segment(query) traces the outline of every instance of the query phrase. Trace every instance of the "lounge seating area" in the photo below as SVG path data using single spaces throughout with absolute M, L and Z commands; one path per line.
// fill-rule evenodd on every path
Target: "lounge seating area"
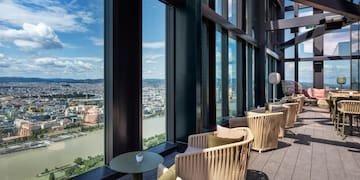
M 179 153 L 179 152 L 168 155 L 165 165 L 155 170 L 144 174 L 144 178 L 150 180 L 159 175 L 159 169 L 161 172 L 176 163 L 176 172 L 184 173 L 183 178 L 178 174 L 178 179 L 192 179 L 192 177 L 198 177 L 195 179 L 201 179 L 207 176 L 205 171 L 216 168 L 225 175 L 219 177 L 225 177 L 226 173 L 230 173 L 231 169 L 218 166 L 217 168 L 208 166 L 199 169 L 196 167 L 203 167 L 199 163 L 204 163 L 208 161 L 200 161 L 201 158 L 205 159 L 204 154 L 217 151 L 223 148 L 222 154 L 233 151 L 223 149 L 241 145 L 241 154 L 245 157 L 249 157 L 248 161 L 242 159 L 244 163 L 242 167 L 237 167 L 238 177 L 243 177 L 244 174 L 248 178 L 239 178 L 253 180 L 259 179 L 280 180 L 297 179 L 301 180 L 314 179 L 357 179 L 360 175 L 360 136 L 360 132 L 357 128 L 356 135 L 347 137 L 345 141 L 338 135 L 334 129 L 330 114 L 326 109 L 310 106 L 304 106 L 304 112 L 297 115 L 298 120 L 292 128 L 287 128 L 284 138 L 279 138 L 276 147 L 266 151 L 259 153 L 256 148 L 247 154 L 242 149 L 243 147 L 247 152 L 249 146 L 253 140 L 257 141 L 255 133 L 253 138 L 248 136 L 245 141 L 228 145 L 219 146 L 212 148 L 207 148 L 206 136 L 215 132 L 195 135 L 189 137 L 189 146 L 194 147 L 200 147 L 192 152 Z M 239 118 L 230 121 L 230 126 L 246 125 L 243 120 L 251 121 L 265 115 L 261 113 L 254 113 L 248 118 Z M 185 161 L 188 161 L 184 167 L 181 163 L 186 163 L 179 159 L 187 157 Z M 131 179 L 131 176 L 126 176 L 119 179 L 124 180 Z M 248 128 L 239 128 L 248 132 L 252 135 Z M 211 157 L 215 157 L 222 153 L 218 153 L 213 153 Z M 212 177 L 217 177 L 221 174 L 212 174 Z M 234 158 L 223 162 L 233 162 Z M 247 166 L 247 172 L 244 172 L 244 166 Z M 229 155 L 222 158 L 233 157 L 233 155 Z M 196 161 L 196 153 L 199 159 Z M 216 158 L 210 160 L 222 160 Z M 217 178 L 206 178 L 209 179 L 219 179 Z M 203 177 L 199 175 L 205 173 Z M 215 163 L 208 163 L 213 165 Z M 219 165 L 225 165 L 220 163 Z

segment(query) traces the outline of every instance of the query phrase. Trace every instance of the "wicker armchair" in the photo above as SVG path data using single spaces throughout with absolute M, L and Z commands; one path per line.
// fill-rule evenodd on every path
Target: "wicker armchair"
M 304 112 L 303 111 L 303 107 L 305 99 L 305 96 L 299 96 L 295 97 L 295 98 L 298 103 L 299 103 L 298 108 L 297 114 L 298 113 Z
M 208 148 L 207 145 L 207 135 L 212 134 L 216 135 L 216 131 L 214 132 L 191 135 L 188 139 L 188 146 L 199 148 L 203 148 L 200 152 L 186 153 L 178 154 L 175 158 L 176 171 L 176 175 L 182 179 L 187 180 L 205 180 L 232 179 L 245 180 L 246 178 L 247 169 L 251 146 L 254 139 L 253 135 L 250 129 L 245 127 L 240 127 L 239 130 L 243 130 L 245 135 L 244 140 L 239 142 Z
M 339 124 L 341 119 L 342 122 L 341 133 L 342 136 L 346 135 L 344 133 L 345 125 L 344 120 L 346 115 L 350 115 L 350 119 L 349 117 L 350 123 L 349 121 L 351 129 L 350 130 L 350 134 L 352 134 L 352 115 L 360 115 L 360 101 L 358 100 L 341 100 L 337 102 L 337 107 L 338 111 L 343 115 L 342 119 L 341 117 L 337 118 L 337 126 L 335 127 L 339 128 L 340 126 Z
M 278 137 L 280 129 L 280 126 L 283 119 L 283 112 L 269 113 L 246 112 L 247 117 L 244 117 L 232 120 L 229 121 L 230 127 L 233 127 L 239 120 L 244 121 L 242 120 L 246 119 L 248 125 L 254 135 L 254 143 L 252 147 L 252 149 L 256 150 L 260 152 L 272 149 L 276 149 L 278 145 Z
M 288 128 L 294 127 L 294 123 L 295 123 L 297 119 L 297 115 L 298 109 L 299 104 L 297 102 L 295 103 L 286 103 L 282 105 L 289 108 L 288 112 L 288 116 L 285 127 Z

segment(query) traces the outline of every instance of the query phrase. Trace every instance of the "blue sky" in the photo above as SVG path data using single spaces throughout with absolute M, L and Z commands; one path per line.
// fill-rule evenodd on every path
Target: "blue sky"
M 157 0 L 143 0 L 143 32 L 142 36 L 143 40 L 143 79 L 165 79 L 165 33 L 166 29 L 165 24 L 165 9 L 166 5 L 162 3 Z
M 93 0 L 89 1 L 79 0 L 63 0 L 59 1 L 47 0 L 33 0 L 29 1 L 15 0 L 1 0 L 0 5 L 0 76 L 17 76 L 26 77 L 59 78 L 88 79 L 103 78 L 103 58 L 104 54 L 103 47 L 104 20 L 103 11 L 104 7 L 103 0 Z

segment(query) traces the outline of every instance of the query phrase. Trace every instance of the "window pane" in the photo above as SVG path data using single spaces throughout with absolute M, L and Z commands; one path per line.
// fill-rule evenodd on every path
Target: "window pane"
M 255 98 L 254 95 L 255 94 L 254 90 L 255 80 L 254 75 L 255 77 L 254 67 L 255 69 L 254 62 L 254 55 L 255 51 L 253 47 L 252 46 L 248 44 L 246 47 L 246 83 L 247 81 L 246 90 L 246 99 L 247 97 L 246 109 L 248 110 L 254 107 Z
M 308 40 L 299 44 L 298 47 L 299 58 L 302 58 L 313 57 L 313 39 L 309 39 L 311 40 Z
M 235 116 L 237 115 L 236 100 L 237 99 L 236 92 L 237 92 L 236 85 L 237 87 L 236 80 L 236 40 L 232 38 L 229 38 L 229 81 L 229 87 L 228 91 L 229 95 L 229 115 L 231 116 Z
M 294 76 L 295 72 L 295 66 L 294 62 L 285 62 L 285 80 L 290 80 L 294 81 L 295 80 Z
M 307 61 L 305 62 L 299 62 L 299 68 L 298 75 L 299 81 L 298 81 L 301 85 L 303 89 L 313 87 L 313 62 L 311 61 Z
M 350 87 L 350 60 L 332 60 L 330 61 L 324 61 L 324 87 L 329 88 L 341 88 L 341 86 L 342 85 L 337 84 L 337 77 L 343 76 L 346 78 L 346 82 L 342 87 L 343 88 L 349 89 Z
M 220 16 L 222 13 L 222 0 L 215 0 L 215 8 L 216 14 L 217 12 Z
M 222 36 L 221 32 L 217 31 L 216 32 L 216 116 L 217 122 L 221 121 L 222 119 L 222 59 L 221 48 Z
M 324 55 L 331 56 L 338 56 L 350 55 L 350 30 L 349 26 L 339 30 L 333 31 L 332 33 L 328 33 L 324 35 Z
M 351 74 L 352 72 L 351 77 L 352 75 L 351 80 L 351 88 L 355 90 L 359 90 L 360 86 L 359 81 L 360 74 L 359 72 L 360 68 L 360 64 L 359 59 L 354 59 L 350 62 L 352 62 L 351 67 L 352 69 Z
M 359 55 L 360 53 L 360 47 L 359 40 L 360 34 L 359 27 L 359 23 L 353 23 L 355 24 L 351 25 L 351 44 L 352 42 L 351 49 L 352 55 Z
M 286 0 L 283 2 L 285 3 L 285 7 L 288 6 L 293 6 L 293 1 L 287 0 Z
M 166 138 L 166 91 L 165 56 L 165 4 L 162 3 L 156 0 L 143 0 L 143 63 L 143 87 L 142 91 L 143 101 L 143 150 L 159 144 L 165 142 Z
M 294 51 L 294 46 L 292 46 L 288 48 L 285 48 L 285 59 L 290 59 L 295 57 L 294 53 L 295 49 Z
M 237 24 L 236 21 L 236 0 L 228 0 L 228 14 L 229 22 L 231 22 L 231 23 L 236 25 Z
M 0 1 L 0 7 L 5 6 L 13 11 L 1 11 L 0 31 L 1 37 L 0 76 L 0 179 L 48 179 L 53 176 L 57 179 L 67 179 L 104 165 L 104 50 L 104 16 L 104 2 L 99 0 L 93 1 L 73 1 L 71 5 L 67 2 L 61 1 Z

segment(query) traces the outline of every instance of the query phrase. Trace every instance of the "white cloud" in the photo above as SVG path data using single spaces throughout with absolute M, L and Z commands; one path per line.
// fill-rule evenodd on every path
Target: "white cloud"
M 165 46 L 165 42 L 161 41 L 159 42 L 143 42 L 143 48 L 156 49 L 164 48 Z
M 6 56 L 4 54 L 0 53 L 0 59 L 2 59 Z
M 157 64 L 159 62 L 152 60 L 146 60 L 145 63 L 148 64 Z
M 11 41 L 22 50 L 45 49 L 49 49 L 62 48 L 63 44 L 55 33 L 52 28 L 43 23 L 40 23 L 36 25 L 25 23 L 24 23 L 21 30 L 20 28 L 19 30 L 14 29 L 0 30 L 0 38 L 3 38 L 4 40 Z
M 145 59 L 153 60 L 156 59 L 163 57 L 164 57 L 164 54 L 146 54 L 142 57 Z
M 89 40 L 92 41 L 93 44 L 97 46 L 103 46 L 104 44 L 104 39 L 102 38 L 90 37 Z
M 79 60 L 76 60 L 76 58 L 73 59 L 75 60 L 57 58 L 55 57 L 41 57 L 43 58 L 38 58 L 33 60 L 33 61 L 35 65 L 44 66 L 51 68 L 67 68 L 81 70 L 89 70 L 94 66 L 90 63 Z
M 40 22 L 47 24 L 52 27 L 55 31 L 64 32 L 83 32 L 88 30 L 85 24 L 93 23 L 95 21 L 91 12 L 80 11 L 76 12 L 70 12 L 71 10 L 57 1 L 42 0 L 28 1 L 20 1 L 2 0 L 0 3 L 0 22 L 7 23 L 16 26 L 20 26 L 26 23 L 36 24 Z M 26 6 L 21 3 L 26 3 Z M 28 5 L 31 4 L 31 6 Z

